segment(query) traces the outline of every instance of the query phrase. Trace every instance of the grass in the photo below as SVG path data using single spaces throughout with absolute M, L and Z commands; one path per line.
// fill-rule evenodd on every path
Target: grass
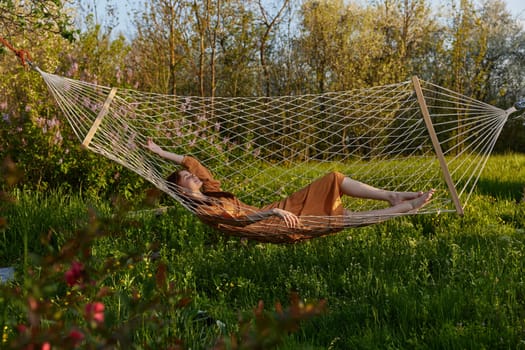
M 288 306 L 292 290 L 306 303 L 327 300 L 327 312 L 302 323 L 300 329 L 286 337 L 279 349 L 372 349 L 385 348 L 466 349 L 525 348 L 525 279 L 524 275 L 525 205 L 522 200 L 525 177 L 525 155 L 492 156 L 463 217 L 453 215 L 422 215 L 392 220 L 383 224 L 345 231 L 336 235 L 295 245 L 262 244 L 224 237 L 206 227 L 176 205 L 160 216 L 155 211 L 145 211 L 110 220 L 104 234 L 92 242 L 91 254 L 96 270 L 111 258 L 121 267 L 103 275 L 101 285 L 116 292 L 105 298 L 107 319 L 116 324 L 129 321 L 131 295 L 138 292 L 142 299 L 155 298 L 155 279 L 159 264 L 167 266 L 167 281 L 191 300 L 184 308 L 172 308 L 163 314 L 165 324 L 155 328 L 146 324 L 136 327 L 132 336 L 137 348 L 155 338 L 158 344 L 166 344 L 171 337 L 183 339 L 186 348 L 210 348 L 218 336 L 239 331 L 239 314 L 251 313 L 261 299 L 270 311 L 278 300 Z M 0 231 L 0 266 L 26 266 L 40 260 L 33 258 L 56 252 L 85 225 L 93 225 L 86 208 L 94 206 L 99 218 L 109 218 L 116 213 L 115 206 L 103 201 L 87 201 L 80 196 L 59 192 L 45 194 L 16 192 L 17 203 L 4 203 L 1 215 L 7 219 L 7 227 Z M 11 326 L 25 315 L 13 313 L 8 302 L 0 307 L 0 324 Z M 215 321 L 208 324 L 197 317 L 201 311 L 224 326 L 219 327 Z M 147 259 L 151 252 L 158 252 L 159 259 Z

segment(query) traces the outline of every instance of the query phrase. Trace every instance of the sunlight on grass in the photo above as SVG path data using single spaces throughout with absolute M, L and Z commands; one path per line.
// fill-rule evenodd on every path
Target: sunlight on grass
M 231 333 L 257 339 L 257 328 L 247 329 L 240 319 L 249 320 L 260 301 L 266 306 L 259 322 L 276 326 L 281 318 L 276 302 L 304 308 L 301 326 L 278 340 L 281 349 L 420 348 L 518 348 L 523 340 L 523 321 L 525 217 L 525 204 L 522 199 L 525 176 L 525 155 L 504 155 L 491 158 L 463 218 L 453 214 L 412 216 L 389 221 L 383 224 L 345 231 L 336 235 L 293 245 L 262 244 L 225 237 L 205 226 L 177 205 L 167 203 L 169 208 L 165 213 L 147 210 L 130 213 L 117 207 L 116 202 L 87 200 L 77 195 L 58 190 L 43 194 L 14 192 L 15 202 L 0 203 L 1 215 L 7 223 L 0 228 L 1 266 L 14 266 L 17 272 L 13 283 L 24 290 L 22 299 L 10 299 L 4 283 L 0 313 L 0 325 L 4 330 L 4 344 L 18 336 L 17 325 L 25 321 L 27 300 L 35 290 L 64 313 L 64 321 L 79 328 L 87 321 L 83 311 L 68 309 L 66 302 L 73 302 L 60 275 L 47 275 L 49 256 L 57 256 L 74 245 L 89 241 L 89 254 L 70 252 L 76 257 L 85 257 L 81 262 L 87 276 L 98 276 L 94 286 L 85 286 L 84 295 L 104 304 L 105 326 L 118 330 L 131 329 L 128 342 L 139 348 L 148 344 L 167 346 L 179 340 L 188 348 L 213 348 L 221 338 L 225 347 L 235 348 Z M 107 336 L 100 328 L 95 313 L 91 317 L 90 339 Z M 43 286 L 28 280 L 29 275 L 33 279 L 55 276 Z M 326 313 L 312 307 L 320 300 L 326 300 Z M 155 315 L 159 317 L 157 324 L 146 321 Z M 299 297 L 295 304 L 290 298 L 292 291 Z M 154 311 L 139 315 L 149 307 Z

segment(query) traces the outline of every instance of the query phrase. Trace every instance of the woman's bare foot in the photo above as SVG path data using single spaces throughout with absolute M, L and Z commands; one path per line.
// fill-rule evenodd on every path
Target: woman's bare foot
M 388 194 L 388 201 L 392 207 L 393 206 L 394 206 L 408 200 L 411 200 L 419 198 L 423 193 L 422 191 L 418 192 L 393 192 L 393 191 Z
M 429 191 L 422 193 L 417 197 L 407 202 L 412 206 L 412 210 L 416 210 L 416 211 L 421 208 L 429 202 L 432 196 L 435 191 L 434 189 L 429 190 Z

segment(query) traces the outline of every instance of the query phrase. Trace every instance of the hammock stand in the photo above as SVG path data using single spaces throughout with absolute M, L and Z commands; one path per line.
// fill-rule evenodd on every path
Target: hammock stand
M 18 55 L 24 65 L 28 64 L 41 75 L 83 146 L 132 170 L 172 197 L 206 223 L 210 223 L 226 234 L 270 243 L 291 243 L 331 234 L 349 227 L 358 227 L 377 223 L 411 213 L 378 216 L 359 214 L 382 207 L 377 202 L 349 199 L 344 204 L 353 211 L 352 217 L 301 216 L 301 227 L 290 229 L 278 217 L 243 226 L 226 222 L 219 224 L 186 197 L 179 187 L 166 182 L 166 176 L 174 171 L 174 165 L 145 149 L 146 139 L 152 139 L 165 149 L 181 154 L 191 154 L 217 173 L 227 191 L 239 194 L 242 201 L 257 206 L 279 200 L 328 171 L 341 171 L 370 185 L 397 191 L 415 191 L 436 188 L 434 199 L 417 213 L 428 214 L 455 212 L 461 216 L 506 120 L 524 108 L 518 104 L 507 110 L 500 109 L 414 77 L 409 81 L 385 86 L 350 91 L 298 96 L 228 98 L 162 95 L 96 85 L 44 72 L 32 63 L 25 51 L 17 51 L 0 37 L 1 42 Z M 250 192 L 252 181 L 259 186 Z

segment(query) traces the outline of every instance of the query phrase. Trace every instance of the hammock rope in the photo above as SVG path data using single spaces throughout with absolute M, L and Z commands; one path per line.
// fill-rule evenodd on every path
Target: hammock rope
M 215 98 L 169 96 L 122 89 L 117 90 L 53 75 L 39 71 L 79 139 L 86 147 L 127 167 L 148 180 L 200 217 L 207 215 L 185 198 L 180 189 L 166 182 L 166 178 L 174 169 L 174 164 L 148 151 L 144 146 L 149 138 L 171 152 L 192 155 L 213 171 L 225 189 L 238 195 L 243 202 L 259 207 L 279 200 L 329 171 L 340 171 L 358 180 L 377 187 L 398 191 L 417 191 L 430 188 L 437 190 L 433 200 L 420 213 L 461 212 L 469 198 L 507 118 L 507 112 L 426 82 L 420 82 L 441 158 L 437 156 L 413 85 L 410 81 L 391 85 L 351 91 L 299 96 Z M 387 220 L 390 216 L 363 215 L 359 213 L 381 208 L 384 203 L 344 197 L 344 204 L 354 212 L 350 220 L 331 217 L 302 217 L 303 229 L 290 230 L 277 218 L 246 226 L 222 225 L 221 229 L 230 234 L 268 241 L 297 241 L 336 232 L 342 228 L 366 225 Z M 455 201 L 444 177 L 449 177 L 456 194 Z M 445 174 L 440 160 L 446 164 Z
M 32 65 L 45 81 L 51 93 L 83 146 L 124 166 L 146 179 L 205 221 L 213 219 L 165 178 L 176 169 L 174 163 L 160 157 L 144 147 L 149 138 L 167 151 L 194 157 L 211 170 L 226 191 L 236 194 L 242 202 L 258 208 L 282 199 L 330 171 L 337 171 L 370 185 L 394 191 L 418 191 L 435 188 L 433 200 L 419 210 L 420 214 L 455 212 L 462 214 L 504 125 L 512 111 L 500 109 L 415 77 L 410 81 L 356 90 L 292 96 L 258 97 L 208 97 L 164 95 L 102 86 L 47 73 Z M 379 215 L 362 214 L 385 207 L 386 203 L 343 196 L 343 205 L 353 212 L 349 217 L 301 216 L 301 228 L 288 229 L 280 218 L 272 218 L 242 227 L 237 224 L 223 223 L 218 228 L 225 233 L 267 242 L 294 242 L 330 234 L 346 228 L 378 223 L 400 215 Z

